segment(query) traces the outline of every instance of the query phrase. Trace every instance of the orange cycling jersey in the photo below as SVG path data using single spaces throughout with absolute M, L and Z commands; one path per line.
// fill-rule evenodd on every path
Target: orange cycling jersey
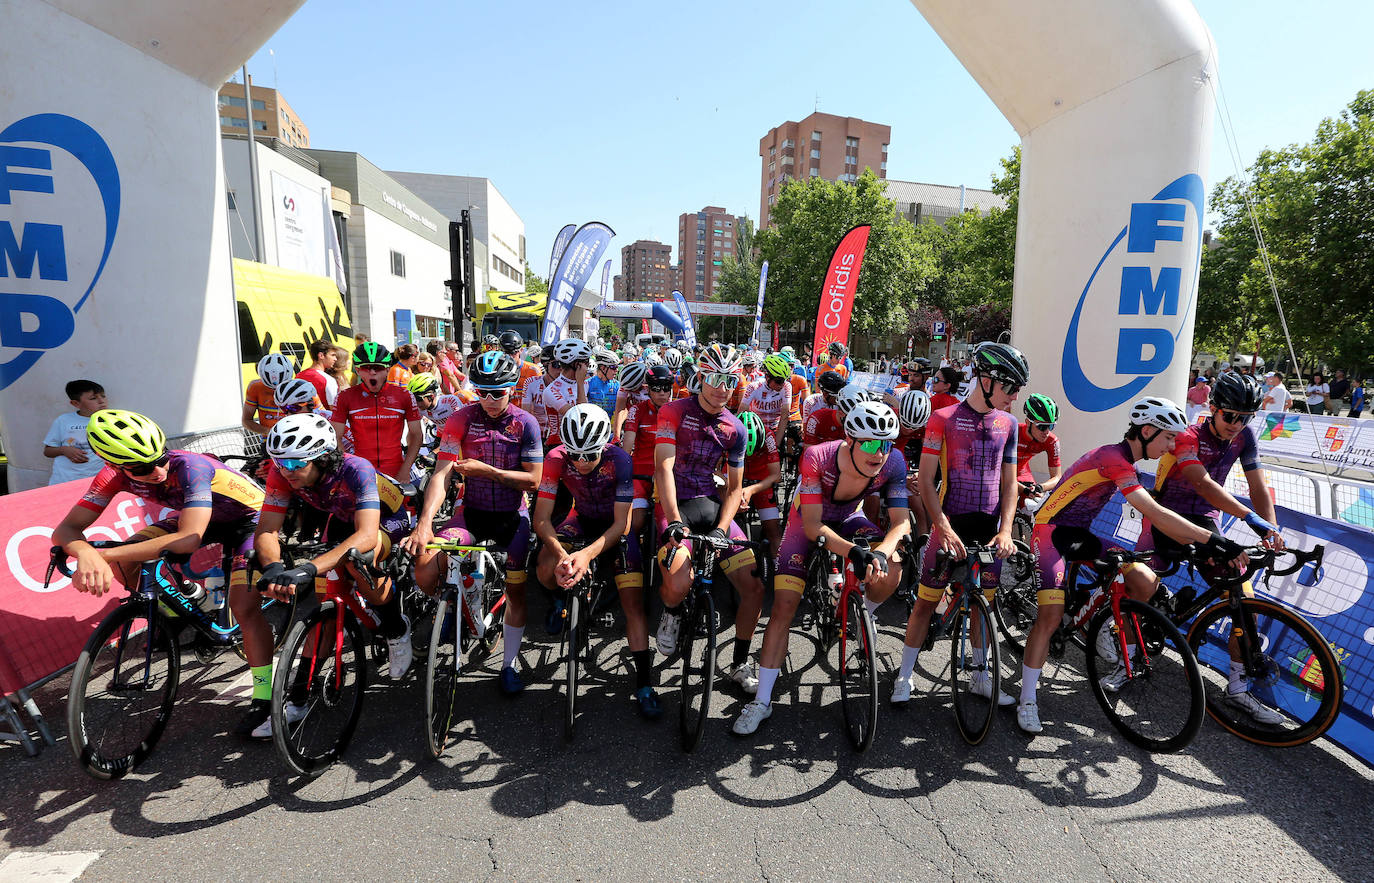
M 401 387 L 405 388 L 414 375 L 411 371 L 402 364 L 398 363 L 391 367 L 388 373 L 387 382 Z
M 274 390 L 259 379 L 251 381 L 245 393 L 245 405 L 250 405 L 254 407 L 257 421 L 266 429 L 271 429 L 283 416 L 280 407 L 275 403 Z
M 808 393 L 807 380 L 802 376 L 794 373 L 788 377 L 792 389 L 791 406 L 789 417 L 791 421 L 800 423 L 802 419 L 801 406 Z

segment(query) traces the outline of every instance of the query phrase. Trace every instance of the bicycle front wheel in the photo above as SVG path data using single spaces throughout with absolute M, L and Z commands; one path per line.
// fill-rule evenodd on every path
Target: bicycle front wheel
M 716 672 L 716 641 L 714 600 L 708 591 L 700 591 L 695 599 L 692 616 L 682 623 L 680 642 L 682 661 L 682 673 L 680 687 L 680 733 L 683 750 L 690 753 L 696 749 L 700 743 L 709 713 Z
M 428 750 L 435 759 L 442 755 L 448 744 L 456 706 L 457 686 L 461 662 L 460 647 L 465 626 L 457 593 L 449 588 L 437 603 L 429 640 L 426 675 L 426 737 Z
M 366 640 L 359 625 L 350 615 L 345 615 L 342 635 L 337 630 L 336 602 L 324 600 L 312 615 L 294 624 L 274 671 L 272 706 L 273 741 L 284 762 L 296 773 L 314 778 L 339 758 L 351 739 L 359 719 L 367 680 Z
M 574 735 L 577 694 L 585 627 L 581 592 L 572 592 L 568 600 L 565 634 L 566 638 L 564 658 L 565 662 L 565 709 L 563 725 L 564 740 L 571 741 Z
M 1120 603 L 1121 620 L 1115 621 L 1109 604 L 1094 616 L 1087 633 L 1086 660 L 1088 680 L 1093 694 L 1113 725 L 1132 743 L 1151 752 L 1176 752 L 1191 743 L 1204 719 L 1203 687 L 1196 659 L 1177 628 L 1159 609 L 1125 598 Z M 1129 656 L 1122 660 L 1122 631 Z
M 1013 578 L 1013 582 L 1005 582 L 997 588 L 993 602 L 993 610 L 999 631 L 1018 656 L 1023 653 L 1026 639 L 1038 616 L 1038 603 L 1034 580 L 1028 579 L 1021 581 Z
M 1200 613 L 1189 632 L 1188 641 L 1199 661 L 1206 694 L 1207 713 L 1224 728 L 1247 741 L 1274 747 L 1292 747 L 1312 741 L 1327 731 L 1339 714 L 1343 695 L 1343 674 L 1334 653 L 1315 627 L 1297 613 L 1277 603 L 1261 599 L 1242 599 L 1243 622 L 1238 624 L 1251 650 L 1246 665 L 1249 684 L 1248 696 L 1232 697 L 1228 690 L 1231 657 L 1227 646 L 1234 626 L 1228 601 L 1219 602 Z
M 854 749 L 862 754 L 872 743 L 876 729 L 878 705 L 876 683 L 875 634 L 872 619 L 867 615 L 861 591 L 851 590 L 844 594 L 843 608 L 840 613 L 839 638 L 835 645 L 837 652 L 836 672 L 840 679 L 841 701 L 848 737 Z
M 954 712 L 957 726 L 964 740 L 971 745 L 976 745 L 985 739 L 991 728 L 1000 692 L 1000 668 L 995 635 L 992 627 L 989 608 L 982 594 L 975 591 L 969 595 L 967 612 L 960 615 L 951 632 L 951 652 L 950 679 Z M 988 697 L 982 695 L 977 688 L 990 685 Z
M 86 644 L 74 668 L 68 699 L 68 730 L 72 753 L 89 775 L 102 780 L 119 779 L 143 762 L 155 747 L 170 717 L 179 680 L 180 664 L 179 651 L 163 617 L 156 614 L 149 620 L 146 603 L 127 603 L 117 608 L 102 622 Z

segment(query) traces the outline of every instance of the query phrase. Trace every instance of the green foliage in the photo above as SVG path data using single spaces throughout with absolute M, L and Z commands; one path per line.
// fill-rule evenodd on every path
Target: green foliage
M 536 274 L 526 260 L 525 265 L 525 280 L 524 291 L 527 293 L 537 293 L 548 294 L 548 283 Z

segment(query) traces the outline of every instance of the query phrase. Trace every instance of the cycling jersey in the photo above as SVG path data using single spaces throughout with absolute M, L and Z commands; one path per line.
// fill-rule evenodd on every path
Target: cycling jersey
M 1035 482 L 1030 466 L 1031 459 L 1037 454 L 1044 452 L 1047 456 L 1047 465 L 1051 468 L 1061 467 L 1060 441 L 1053 431 L 1049 432 L 1044 442 L 1037 442 L 1032 439 L 1028 424 L 1022 422 L 1019 427 L 1017 452 L 1018 464 L 1018 481 L 1027 482 Z
M 254 406 L 256 413 L 256 419 L 264 428 L 269 429 L 283 417 L 280 407 L 276 404 L 274 390 L 260 380 L 253 380 L 249 385 L 245 393 L 245 404 Z
M 419 412 L 413 396 L 406 389 L 385 383 L 380 392 L 373 394 L 359 383 L 340 392 L 330 419 L 332 423 L 344 424 L 351 432 L 355 452 L 384 474 L 394 476 L 399 472 L 405 458 L 402 446 L 402 438 L 407 422 L 419 419 Z
M 598 466 L 585 476 L 568 458 L 565 446 L 559 446 L 550 451 L 544 462 L 538 494 L 539 499 L 555 500 L 560 484 L 572 495 L 574 511 L 578 517 L 609 522 L 614 517 L 614 508 L 617 503 L 631 504 L 633 497 L 631 456 L 618 447 L 608 446 L 604 449 Z
M 960 403 L 961 399 L 949 393 L 936 393 L 930 396 L 932 413 L 936 411 L 955 406 Z
M 908 466 L 919 463 L 919 457 L 923 447 L 926 428 L 912 429 L 902 426 L 899 430 L 899 434 L 894 447 L 902 451 L 908 462 Z
M 458 396 L 451 394 L 441 394 L 435 398 L 434 404 L 427 410 L 420 410 L 420 414 L 424 420 L 424 437 L 422 448 L 432 452 L 437 446 L 444 425 L 449 417 L 459 409 L 468 403 Z
M 780 463 L 780 456 L 775 437 L 772 433 L 766 433 L 763 437 L 761 446 L 751 455 L 745 456 L 743 476 L 743 484 L 747 486 L 768 479 L 774 466 Z M 761 492 L 756 492 L 750 499 L 749 506 L 770 519 L 779 518 L 774 485 Z
M 719 460 L 724 456 L 729 467 L 743 467 L 745 434 L 742 424 L 728 409 L 712 416 L 701 407 L 697 396 L 665 404 L 660 410 L 655 445 L 666 444 L 675 447 L 673 474 L 679 504 L 685 500 L 713 495 L 715 491 L 713 475 Z
M 296 376 L 297 379 L 305 379 L 315 387 L 317 394 L 317 398 L 322 402 L 328 402 L 328 381 L 327 376 L 321 371 L 313 367 L 300 371 Z
M 443 429 L 437 460 L 455 461 L 461 458 L 478 459 L 500 470 L 511 471 L 519 469 L 526 464 L 537 464 L 543 462 L 543 451 L 537 423 L 531 415 L 521 409 L 508 406 L 505 412 L 494 418 L 488 416 L 480 404 L 470 404 L 461 408 L 450 417 Z M 490 512 L 527 512 L 526 495 L 518 489 L 506 487 L 496 480 L 482 477 L 468 477 L 465 481 L 464 505 Z
M 827 404 L 822 393 L 817 392 L 807 395 L 804 399 L 801 408 L 801 421 L 804 422 L 810 415 L 814 411 L 818 408 L 835 408 L 835 404 Z
M 147 502 L 179 512 L 185 509 L 207 507 L 211 509 L 211 524 L 220 524 L 255 520 L 264 500 L 262 490 L 251 479 L 208 455 L 180 450 L 168 451 L 167 479 L 160 483 L 141 481 L 108 464 L 93 478 L 86 493 L 77 505 L 100 514 L 118 493 L 126 492 Z
M 547 424 L 547 418 L 543 403 L 543 392 L 548 379 L 545 374 L 541 372 L 521 382 L 519 397 L 512 395 L 511 404 L 528 412 L 535 418 L 540 431 L 541 437 L 546 432 Z
M 1036 512 L 1036 524 L 1088 528 L 1114 493 L 1127 494 L 1142 486 L 1128 442 L 1124 441 L 1090 450 L 1072 464 L 1055 489 Z
M 550 449 L 561 443 L 559 436 L 559 424 L 562 414 L 577 402 L 577 387 L 575 381 L 561 376 L 544 386 L 542 398 L 546 416 L 546 446 Z
M 832 372 L 839 374 L 841 378 L 847 382 L 850 375 L 850 371 L 843 363 L 835 365 L 826 364 L 817 368 L 813 380 L 813 389 L 819 389 L 819 383 L 820 379 L 825 373 Z
M 791 390 L 791 400 L 789 416 L 790 421 L 801 423 L 802 419 L 802 404 L 807 397 L 808 389 L 805 377 L 794 373 L 788 377 Z
M 365 458 L 346 453 L 338 470 L 324 473 L 316 484 L 307 487 L 293 488 L 273 462 L 268 468 L 263 512 L 285 513 L 293 496 L 316 510 L 326 513 L 350 525 L 359 510 L 378 509 L 383 523 L 382 530 L 387 533 L 408 527 L 404 497 L 398 485 L 389 477 L 380 473 Z
M 843 441 L 832 441 L 809 447 L 802 455 L 799 466 L 798 491 L 794 507 L 798 513 L 802 505 L 820 504 L 822 508 L 821 517 L 824 523 L 838 521 L 857 511 L 864 497 L 873 494 L 881 494 L 888 508 L 908 508 L 908 491 L 906 483 L 906 460 L 899 450 L 893 449 L 876 477 L 871 478 L 861 492 L 852 498 L 843 501 L 834 499 L 835 490 L 840 478 L 840 468 L 838 460 Z
M 525 390 L 528 383 L 536 378 L 542 377 L 542 370 L 536 365 L 527 361 L 519 360 L 519 376 L 515 386 L 512 390 L 510 404 L 533 411 L 525 406 Z
M 1232 467 L 1238 460 L 1246 473 L 1259 467 L 1256 435 L 1248 424 L 1229 442 L 1222 441 L 1212 432 L 1210 420 L 1189 427 L 1177 436 L 1172 452 L 1161 457 L 1154 487 L 1155 496 L 1162 506 L 1182 515 L 1201 515 L 1211 519 L 1219 518 L 1220 510 L 1203 498 L 1181 474 L 1184 467 L 1198 463 L 1218 485 L 1224 486 Z
M 587 401 L 600 407 L 609 415 L 613 415 L 620 385 L 617 380 L 604 380 L 597 374 L 589 378 L 587 382 Z
M 632 463 L 633 475 L 647 478 L 653 475 L 654 459 L 659 409 L 647 396 L 645 399 L 630 406 L 624 423 L 623 432 L 626 436 L 633 434 L 635 441 Z
M 812 409 L 809 415 L 804 419 L 802 434 L 803 445 L 812 446 L 842 439 L 844 435 L 840 415 L 838 409 L 822 405 Z
M 965 402 L 933 413 L 927 425 L 922 453 L 939 456 L 942 480 L 940 490 L 943 511 L 948 516 L 972 513 L 997 514 L 1000 505 L 1002 464 L 1017 463 L 1017 419 L 1001 409 L 980 414 Z
M 773 389 L 765 379 L 753 385 L 745 392 L 742 403 L 742 410 L 752 411 L 759 416 L 767 430 L 771 433 L 776 430 L 778 423 L 791 411 L 790 390 L 788 383 L 777 389 Z
M 387 379 L 390 384 L 405 388 L 414 375 L 405 365 L 398 363 L 389 368 Z

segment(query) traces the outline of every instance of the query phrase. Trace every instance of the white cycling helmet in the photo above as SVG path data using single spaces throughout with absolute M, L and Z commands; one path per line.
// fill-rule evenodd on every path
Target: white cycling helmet
M 559 423 L 559 435 L 568 452 L 576 454 L 600 453 L 606 446 L 611 436 L 612 428 L 610 418 L 602 408 L 592 403 L 582 403 L 570 407 L 561 417 Z
M 537 344 L 527 347 L 523 354 L 524 360 L 533 363 L 537 365 L 541 359 L 542 353 L 542 347 Z
M 590 361 L 592 357 L 592 349 L 585 341 L 574 338 L 566 338 L 555 344 L 553 356 L 555 361 L 563 365 L 570 365 L 578 361 Z
M 622 390 L 633 391 L 641 387 L 645 381 L 649 366 L 642 362 L 632 362 L 620 368 L 618 378 Z
M 843 428 L 846 435 L 857 440 L 896 440 L 899 434 L 899 423 L 896 415 L 889 406 L 881 402 L 865 400 L 856 404 L 844 419 Z
M 837 399 L 837 407 L 842 415 L 848 415 L 859 403 L 874 401 L 875 397 L 870 391 L 856 384 L 851 383 L 844 386 L 839 393 Z
M 274 459 L 290 459 L 313 460 L 336 449 L 337 441 L 335 430 L 329 420 L 319 415 L 307 413 L 285 416 L 269 430 L 265 444 L 268 455 Z
M 598 347 L 593 352 L 593 358 L 597 367 L 614 366 L 618 365 L 619 361 L 614 352 L 602 347 Z
M 664 364 L 664 361 L 657 351 L 646 351 L 644 358 L 644 363 L 650 367 Z
M 931 410 L 930 398 L 924 390 L 914 389 L 908 389 L 901 394 L 898 401 L 899 409 L 899 418 L 903 426 L 913 429 L 919 429 L 927 425 Z
M 745 353 L 742 358 L 743 366 L 747 369 L 751 369 L 759 367 L 762 363 L 763 359 L 762 355 L 756 351 L 750 350 Z
M 672 371 L 676 371 L 683 365 L 683 355 L 678 349 L 666 349 L 662 355 L 663 363 Z
M 274 352 L 264 355 L 257 363 L 257 372 L 262 382 L 270 388 L 274 388 L 295 375 L 295 365 L 291 358 L 280 352 Z
M 1147 396 L 1136 401 L 1132 406 L 1129 416 L 1129 423 L 1134 426 L 1153 426 L 1166 431 L 1180 432 L 1188 429 L 1188 423 L 1182 410 L 1171 400 L 1159 397 Z
M 293 378 L 277 385 L 274 390 L 274 399 L 277 406 L 281 407 L 308 404 L 316 397 L 317 391 L 313 384 L 303 378 Z

